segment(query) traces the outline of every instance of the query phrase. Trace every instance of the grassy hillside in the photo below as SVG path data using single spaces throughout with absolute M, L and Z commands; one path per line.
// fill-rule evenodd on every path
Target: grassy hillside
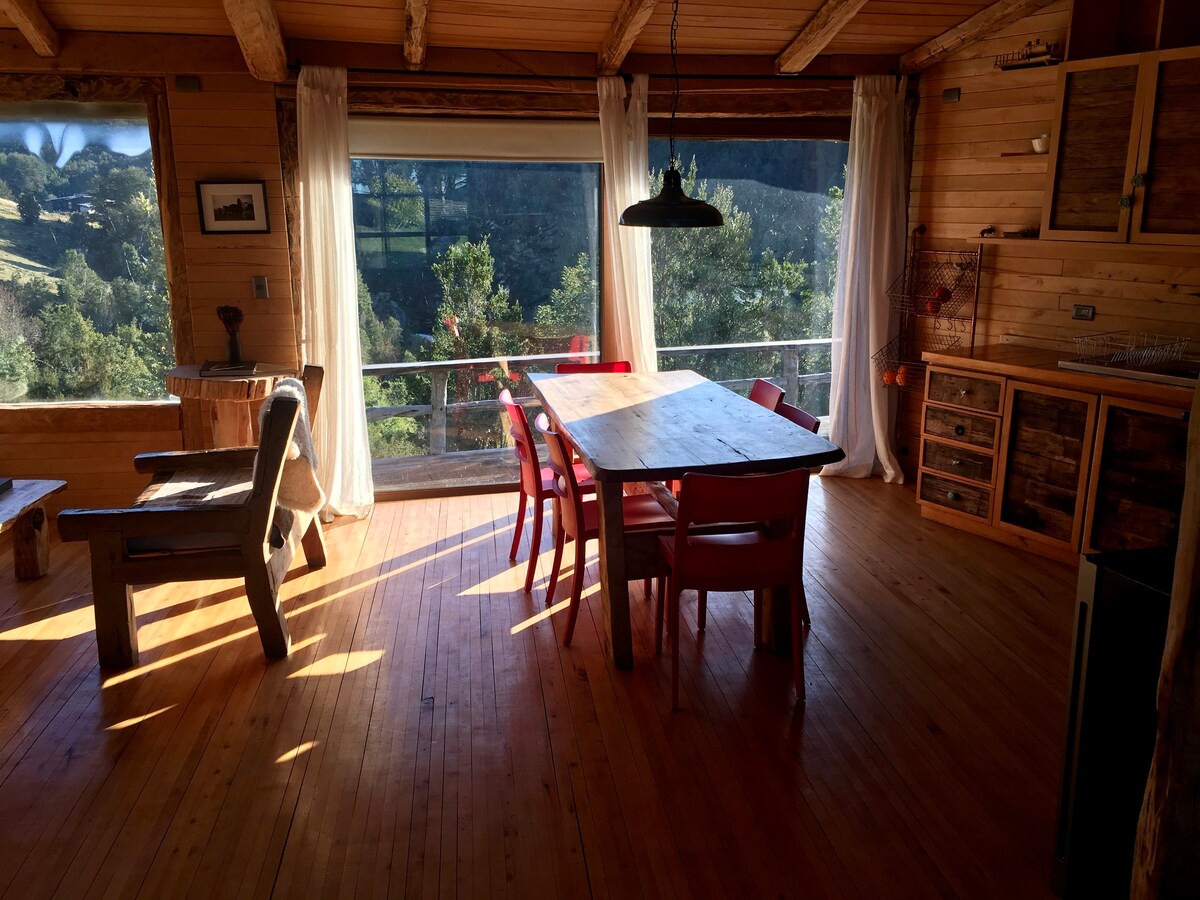
M 8 281 L 18 275 L 24 277 L 35 274 L 57 283 L 52 271 L 60 256 L 60 242 L 63 249 L 71 245 L 62 240 L 69 218 L 67 214 L 42 212 L 40 222 L 35 226 L 26 225 L 21 221 L 15 200 L 0 199 L 0 281 Z

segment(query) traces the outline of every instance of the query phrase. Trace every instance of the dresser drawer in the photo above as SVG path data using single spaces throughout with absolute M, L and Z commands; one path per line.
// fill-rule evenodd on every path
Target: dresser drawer
M 926 468 L 943 472 L 960 477 L 990 484 L 992 480 L 994 460 L 991 456 L 929 440 L 924 440 L 921 465 Z
M 995 449 L 999 423 L 998 419 L 933 406 L 926 404 L 925 409 L 924 434 L 989 449 Z
M 943 370 L 930 369 L 927 400 L 996 414 L 1000 412 L 1004 386 L 1002 381 Z
M 985 520 L 989 518 L 990 493 L 987 489 L 965 484 L 924 471 L 920 472 L 919 496 L 920 500 Z

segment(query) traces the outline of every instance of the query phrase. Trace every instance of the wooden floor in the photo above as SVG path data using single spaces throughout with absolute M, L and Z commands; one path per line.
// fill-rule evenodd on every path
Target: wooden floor
M 651 606 L 634 596 L 635 670 L 618 674 L 601 657 L 595 587 L 569 650 L 555 640 L 564 612 L 544 613 L 541 579 L 532 598 L 519 591 L 524 568 L 507 562 L 515 494 L 380 504 L 370 520 L 329 529 L 331 567 L 311 574 L 298 564 L 284 590 L 295 650 L 285 662 L 265 663 L 241 589 L 229 581 L 137 590 L 143 665 L 119 674 L 97 669 L 84 545 L 53 545 L 51 575 L 35 584 L 14 582 L 9 545 L 0 543 L 0 895 L 13 898 L 316 897 L 892 897 L 1047 898 L 1063 729 L 1074 571 L 919 519 L 910 488 L 815 478 L 808 527 L 806 582 L 814 625 L 804 647 L 808 703 L 794 709 L 789 661 L 751 650 L 751 608 L 745 595 L 712 595 L 707 633 L 696 639 L 693 599 L 685 596 L 681 712 L 669 712 L 669 666 L 652 656 Z

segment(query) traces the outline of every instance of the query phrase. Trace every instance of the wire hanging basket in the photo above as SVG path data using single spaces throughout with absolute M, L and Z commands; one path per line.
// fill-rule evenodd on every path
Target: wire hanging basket
M 958 335 L 941 332 L 901 334 L 891 340 L 872 356 L 876 377 L 886 386 L 909 392 L 924 392 L 926 364 L 920 360 L 923 352 L 944 352 L 958 346 L 961 340 Z
M 975 303 L 980 257 L 980 250 L 967 251 L 913 250 L 904 270 L 886 290 L 892 308 L 898 312 L 925 317 L 953 319 L 963 317 Z

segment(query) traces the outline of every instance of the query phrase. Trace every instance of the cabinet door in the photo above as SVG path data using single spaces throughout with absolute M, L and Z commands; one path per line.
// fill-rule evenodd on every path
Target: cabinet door
M 1138 86 L 1142 68 L 1139 54 L 1102 60 L 1089 60 L 1061 65 L 1059 80 L 1059 119 L 1052 134 L 1053 149 L 1049 167 L 1048 201 L 1043 212 L 1042 236 L 1062 239 L 1118 242 L 1127 240 L 1131 201 L 1121 202 L 1130 194 L 1141 122 Z
M 1135 178 L 1132 240 L 1164 244 L 1200 244 L 1200 120 L 1200 50 L 1190 48 L 1149 55 L 1144 76 L 1147 99 L 1141 110 L 1142 122 L 1137 174 Z
M 1101 401 L 1084 531 L 1083 552 L 1142 549 L 1173 545 L 1177 539 L 1186 465 L 1188 422 L 1185 410 L 1105 397 Z
M 1020 382 L 1009 382 L 1006 394 L 1004 428 L 1001 448 L 998 501 L 995 505 L 995 524 L 1040 540 L 1052 542 L 1070 549 L 1078 549 L 1083 516 L 1083 499 L 1091 456 L 1096 396 Z

